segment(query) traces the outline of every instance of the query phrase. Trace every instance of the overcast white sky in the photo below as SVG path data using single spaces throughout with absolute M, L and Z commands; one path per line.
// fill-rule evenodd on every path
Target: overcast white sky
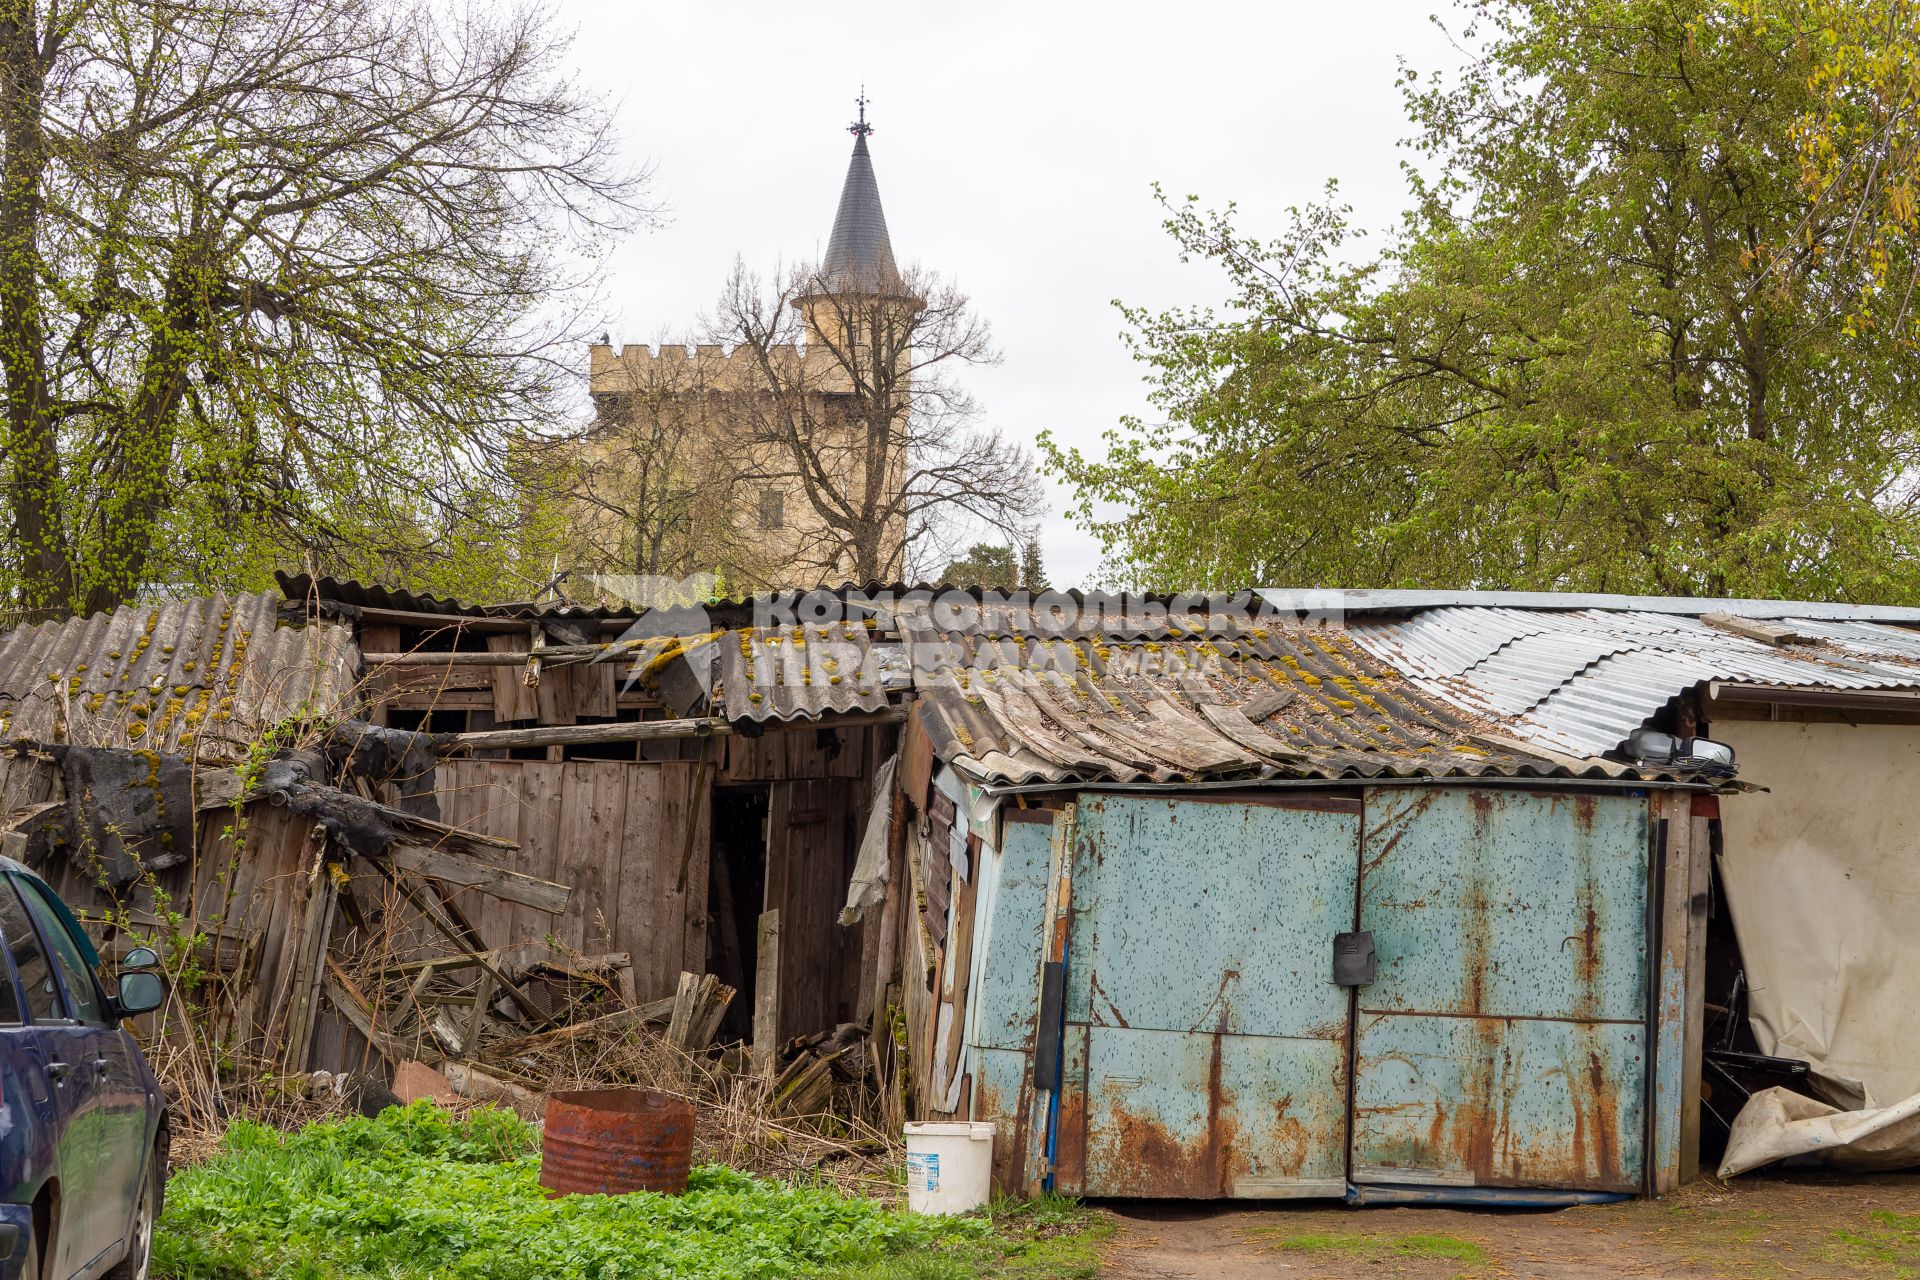
M 896 254 L 954 278 L 993 325 L 1004 363 L 966 375 L 993 425 L 1027 440 L 1044 427 L 1086 448 L 1125 413 L 1145 411 L 1145 386 L 1122 344 L 1112 298 L 1159 306 L 1216 299 L 1221 283 L 1207 267 L 1178 265 L 1149 190 L 1152 183 L 1214 203 L 1238 200 L 1248 229 L 1278 229 L 1286 206 L 1314 200 L 1326 178 L 1337 177 L 1361 224 L 1387 227 L 1406 202 L 1397 141 L 1408 132 L 1394 85 L 1399 57 L 1426 71 L 1455 67 L 1460 56 L 1427 18 L 1437 10 L 1458 26 L 1447 0 L 1207 4 L 814 3 L 642 4 L 629 0 L 559 0 L 559 21 L 579 30 L 574 51 L 584 83 L 612 97 L 632 156 L 655 167 L 655 195 L 670 206 L 665 226 L 633 237 L 613 251 L 608 296 L 615 344 L 686 332 L 713 303 L 736 255 L 764 272 L 824 248 L 852 141 L 844 130 L 863 82 L 871 102 L 873 158 Z M 1066 494 L 1054 491 L 1042 540 L 1055 585 L 1091 585 L 1099 544 L 1065 520 Z

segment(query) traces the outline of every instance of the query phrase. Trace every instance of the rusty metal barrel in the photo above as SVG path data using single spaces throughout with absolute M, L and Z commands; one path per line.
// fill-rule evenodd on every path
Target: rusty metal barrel
M 688 1101 L 645 1089 L 602 1089 L 560 1092 L 549 1095 L 545 1114 L 540 1184 L 554 1194 L 623 1194 L 645 1190 L 680 1195 L 687 1187 L 695 1129 L 694 1108 Z

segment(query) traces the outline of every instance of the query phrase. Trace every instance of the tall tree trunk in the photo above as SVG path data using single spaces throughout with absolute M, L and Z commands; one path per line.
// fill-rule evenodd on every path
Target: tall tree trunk
M 85 605 L 89 612 L 111 610 L 136 596 L 151 564 L 156 531 L 174 479 L 173 456 L 178 433 L 178 416 L 193 352 L 194 334 L 203 327 L 205 277 L 192 239 L 177 254 L 169 272 L 164 310 L 153 330 L 136 395 L 119 425 L 109 491 L 101 506 L 97 534 L 93 541 L 96 562 L 86 584 Z
M 33 0 L 0 0 L 0 174 L 0 373 L 5 375 L 6 423 L 4 486 L 14 525 L 14 544 L 20 549 L 23 604 L 34 609 L 66 609 L 74 605 L 74 579 L 61 499 L 62 474 L 55 423 L 48 404 L 44 325 L 39 298 L 41 271 L 37 230 L 41 209 L 41 179 L 47 159 L 42 123 L 45 66 Z

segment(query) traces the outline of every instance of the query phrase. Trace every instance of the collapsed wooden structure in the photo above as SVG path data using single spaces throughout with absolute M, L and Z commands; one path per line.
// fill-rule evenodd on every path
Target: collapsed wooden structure
M 898 714 L 885 706 L 749 736 L 719 716 L 677 714 L 660 678 L 685 674 L 681 638 L 643 647 L 640 663 L 603 661 L 634 618 L 562 608 L 468 608 L 330 582 L 272 594 L 180 601 L 21 629 L 0 638 L 0 823 L 8 852 L 48 875 L 114 955 L 136 944 L 158 943 L 181 981 L 173 1023 L 234 1074 L 385 1071 L 407 1058 L 493 1063 L 560 1027 L 620 1011 L 667 1026 L 687 975 L 711 975 L 729 998 L 709 1002 L 713 1024 L 682 1040 L 741 1039 L 772 1072 L 782 1046 L 873 1019 L 873 930 L 836 924 L 870 796 L 873 762 L 890 754 Z

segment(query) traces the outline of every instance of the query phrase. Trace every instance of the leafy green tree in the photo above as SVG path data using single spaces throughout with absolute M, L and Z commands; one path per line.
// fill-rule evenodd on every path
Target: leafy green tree
M 1414 207 L 1377 252 L 1367 254 L 1333 192 L 1269 241 L 1189 199 L 1168 201 L 1168 227 L 1184 257 L 1214 263 L 1231 284 L 1225 309 L 1125 310 L 1162 421 L 1127 420 L 1097 458 L 1045 441 L 1048 466 L 1078 491 L 1080 518 L 1104 538 L 1113 577 L 1171 589 L 1248 584 L 1517 587 L 1908 600 L 1920 598 L 1920 524 L 1915 511 L 1920 393 L 1909 348 L 1883 326 L 1856 324 L 1860 299 L 1876 287 L 1873 254 L 1851 237 L 1852 211 L 1809 190 L 1800 159 L 1805 122 L 1820 105 L 1818 32 L 1721 0 L 1479 0 L 1462 37 L 1479 52 L 1456 78 L 1437 82 L 1406 71 L 1401 82 L 1421 161 L 1408 167 Z
M 1785 38 L 1807 41 L 1814 48 L 1810 97 L 1797 131 L 1804 187 L 1818 206 L 1842 210 L 1849 221 L 1849 247 L 1868 263 L 1855 324 L 1888 329 L 1911 343 L 1920 333 L 1914 308 L 1916 283 L 1920 281 L 1920 69 L 1920 7 L 1911 0 L 1745 0 L 1754 22 L 1775 28 Z
M 510 432 L 542 430 L 565 411 L 571 355 L 584 349 L 570 302 L 591 269 L 580 251 L 641 215 L 638 178 L 611 161 L 605 113 L 556 73 L 563 46 L 530 7 L 491 12 L 408 0 L 176 3 L 171 0 L 0 0 L 0 502 L 0 601 L 47 611 L 108 608 L 145 590 L 242 585 L 273 564 L 308 558 L 386 565 L 435 561 L 457 535 L 496 560 L 511 511 L 499 473 Z
M 1002 546 L 984 542 L 971 545 L 961 557 L 949 563 L 939 579 L 953 585 L 982 586 L 1011 589 L 1019 585 L 1014 550 L 1011 546 Z

